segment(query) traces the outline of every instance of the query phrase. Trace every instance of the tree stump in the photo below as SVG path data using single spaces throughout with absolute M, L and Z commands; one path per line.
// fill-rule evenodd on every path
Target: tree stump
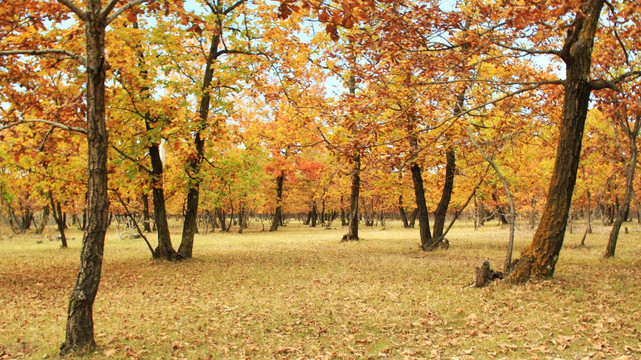
M 481 267 L 476 267 L 475 272 L 476 277 L 475 278 L 474 287 L 480 288 L 486 286 L 491 282 L 498 279 L 503 279 L 503 272 L 494 271 L 491 269 L 489 261 L 485 261 Z

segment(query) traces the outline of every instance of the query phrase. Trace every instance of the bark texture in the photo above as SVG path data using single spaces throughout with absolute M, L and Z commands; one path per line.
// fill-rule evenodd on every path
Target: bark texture
M 101 0 L 86 1 L 86 14 L 88 19 L 85 23 L 86 38 L 87 108 L 88 173 L 87 194 L 87 226 L 85 227 L 80 258 L 80 269 L 70 297 L 67 316 L 65 341 L 61 346 L 61 354 L 73 351 L 91 351 L 95 346 L 93 320 L 93 304 L 99 287 L 104 248 L 104 239 L 108 221 L 107 170 L 108 138 L 105 121 L 105 29 L 107 25 L 105 17 L 101 13 Z
M 588 0 L 577 14 L 573 27 L 569 29 L 561 54 L 562 58 L 566 64 L 566 79 L 564 83 L 564 102 L 561 121 L 559 125 L 560 131 L 558 147 L 546 202 L 540 222 L 531 244 L 521 253 L 521 257 L 510 276 L 510 282 L 523 283 L 532 278 L 549 278 L 553 276 L 564 238 L 581 151 L 582 139 L 591 91 L 590 78 L 590 69 L 594 39 L 604 1 L 600 0 Z

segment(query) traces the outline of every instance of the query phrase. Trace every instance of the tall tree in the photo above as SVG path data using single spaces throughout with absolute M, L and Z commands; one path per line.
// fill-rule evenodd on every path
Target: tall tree
M 623 157 L 630 157 L 625 162 L 625 175 L 626 181 L 624 195 L 621 203 L 616 209 L 616 214 L 609 237 L 608 243 L 604 255 L 605 258 L 613 257 L 615 253 L 618 237 L 622 224 L 628 217 L 630 203 L 634 193 L 634 180 L 637 169 L 637 164 L 638 152 L 637 141 L 641 125 L 641 114 L 630 114 L 627 104 L 621 104 L 614 111 L 615 123 L 621 128 L 627 139 L 628 145 L 628 149 L 620 152 L 624 154 L 627 153 L 628 155 Z
M 178 249 L 178 253 L 185 258 L 192 258 L 194 235 L 196 231 L 196 223 L 198 212 L 201 178 L 200 171 L 205 154 L 205 131 L 209 125 L 209 119 L 213 90 L 221 85 L 214 82 L 216 64 L 222 56 L 229 54 L 250 54 L 252 49 L 227 49 L 225 35 L 229 28 L 227 23 L 231 14 L 245 4 L 247 0 L 241 0 L 228 4 L 223 0 L 205 1 L 211 13 L 214 26 L 210 33 L 210 40 L 209 49 L 205 54 L 205 66 L 202 79 L 197 117 L 193 130 L 193 146 L 195 150 L 188 163 L 187 172 L 189 183 L 181 243 Z M 245 28 L 245 35 L 248 39 L 252 37 Z M 248 45 L 252 44 L 248 40 Z
M 79 271 L 69 302 L 65 340 L 61 347 L 61 352 L 90 351 L 95 347 L 93 320 L 93 305 L 100 281 L 102 263 L 104 248 L 104 239 L 108 223 L 107 169 L 108 137 L 105 121 L 105 84 L 107 64 L 105 56 L 105 32 L 107 27 L 114 19 L 127 10 L 147 0 L 132 0 L 115 10 L 119 0 L 111 0 L 103 7 L 101 0 L 87 0 L 83 9 L 71 0 L 58 0 L 79 18 L 85 28 L 85 58 L 66 50 L 19 49 L 0 51 L 0 55 L 24 55 L 61 54 L 73 57 L 84 65 L 86 69 L 87 139 L 88 148 L 87 165 L 88 172 L 87 189 L 87 225 L 84 230 Z M 27 5 L 36 5 L 15 2 L 4 6 L 16 9 L 23 8 Z
M 561 57 L 566 66 L 564 84 L 564 100 L 561 121 L 559 125 L 560 133 L 556 156 L 547 198 L 542 217 L 531 244 L 523 250 L 519 259 L 510 276 L 510 281 L 518 283 L 524 282 L 531 278 L 548 278 L 553 276 L 563 243 L 580 157 L 584 127 L 592 91 L 614 86 L 612 82 L 591 79 L 592 53 L 601 14 L 605 1 L 601 0 L 586 0 L 573 9 L 573 20 L 569 25 L 563 47 L 560 51 L 547 51 Z

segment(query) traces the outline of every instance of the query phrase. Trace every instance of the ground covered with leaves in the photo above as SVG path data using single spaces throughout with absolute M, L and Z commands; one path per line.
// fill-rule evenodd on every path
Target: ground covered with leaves
M 363 228 L 360 241 L 340 243 L 344 229 L 315 229 L 291 224 L 274 233 L 247 230 L 243 233 L 196 235 L 194 259 L 180 263 L 153 262 L 142 240 L 119 240 L 115 229 L 107 237 L 102 281 L 95 305 L 96 352 L 85 358 L 100 359 L 386 359 L 641 359 L 641 289 L 639 278 L 641 263 L 640 229 L 629 223 L 630 233 L 621 235 L 616 258 L 605 261 L 601 258 L 607 239 L 607 228 L 601 228 L 587 237 L 586 246 L 578 246 L 582 234 L 568 234 L 554 279 L 516 287 L 498 283 L 482 289 L 467 287 L 474 279 L 474 268 L 488 258 L 494 268 L 500 268 L 505 255 L 507 230 L 492 224 L 475 232 L 467 223 L 454 228 L 449 237 L 451 248 L 426 254 L 418 249 L 417 231 L 393 225 L 387 229 Z M 59 249 L 59 244 L 37 235 L 10 236 L 5 230 L 0 241 L 0 359 L 57 357 L 57 348 L 64 339 L 67 300 L 77 272 L 81 232 L 71 232 L 70 249 Z M 517 235 L 517 252 L 531 240 L 531 230 L 520 230 Z

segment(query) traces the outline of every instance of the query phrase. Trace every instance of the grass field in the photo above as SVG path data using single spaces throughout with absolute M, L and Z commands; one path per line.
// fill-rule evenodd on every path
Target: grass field
M 516 287 L 499 284 L 480 289 L 466 287 L 473 281 L 474 267 L 489 259 L 494 269 L 502 267 L 508 232 L 492 223 L 477 231 L 463 222 L 449 233 L 450 249 L 425 254 L 418 249 L 417 231 L 391 224 L 388 229 L 362 227 L 360 242 L 339 243 L 345 229 L 315 229 L 291 224 L 275 233 L 247 230 L 243 233 L 196 235 L 193 260 L 180 263 L 153 262 L 143 240 L 119 240 L 115 229 L 107 235 L 102 281 L 94 309 L 97 351 L 85 358 L 102 359 L 422 359 L 641 359 L 641 228 L 629 223 L 630 234 L 621 234 L 616 259 L 602 260 L 608 228 L 598 228 L 587 240 L 587 247 L 578 247 L 582 233 L 567 234 L 554 279 Z M 48 234 L 11 236 L 5 229 L 0 239 L 0 359 L 26 358 L 33 359 L 56 358 L 58 345 L 64 340 L 67 300 L 77 272 L 81 232 L 70 230 L 70 248 L 63 249 L 46 237 L 54 234 L 51 228 Z M 532 239 L 531 230 L 518 230 L 515 255 Z M 179 241 L 179 227 L 174 227 L 174 247 Z

